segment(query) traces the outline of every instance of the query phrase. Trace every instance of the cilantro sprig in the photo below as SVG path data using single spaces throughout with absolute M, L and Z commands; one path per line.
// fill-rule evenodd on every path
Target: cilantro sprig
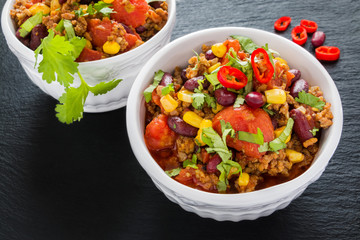
M 149 87 L 144 90 L 143 94 L 146 102 L 150 102 L 150 101 L 152 97 L 152 93 L 154 89 L 158 86 L 164 74 L 165 73 L 161 70 L 160 70 L 155 73 L 153 84 L 149 86 Z
M 325 105 L 325 102 L 321 100 L 317 97 L 309 93 L 304 92 L 306 91 L 301 91 L 295 99 L 297 102 L 305 104 L 318 109 L 321 110 L 322 110 Z
M 69 124 L 82 119 L 84 108 L 84 104 L 89 92 L 91 92 L 95 95 L 104 94 L 113 89 L 118 85 L 121 79 L 115 80 L 115 79 L 109 82 L 102 82 L 94 86 L 89 86 L 83 78 L 78 69 L 78 63 L 74 61 L 80 54 L 86 43 L 86 39 L 77 37 L 71 33 L 72 26 L 68 25 L 66 21 L 64 21 L 64 26 L 67 33 L 66 36 L 62 36 L 56 35 L 50 28 L 49 34 L 35 51 L 35 57 L 36 61 L 35 66 L 37 65 L 38 55 L 42 54 L 43 58 L 38 66 L 39 73 L 42 73 L 42 79 L 49 83 L 56 81 L 65 87 L 65 91 L 59 99 L 60 104 L 55 107 L 56 115 L 60 122 Z M 75 73 L 80 77 L 80 86 L 76 88 L 74 87 L 69 87 L 73 84 Z
M 75 13 L 77 17 L 89 15 L 93 15 L 99 13 L 100 13 L 105 17 L 109 17 L 111 13 L 117 13 L 112 8 L 111 9 L 112 5 L 111 3 L 106 3 L 102 1 L 100 1 L 94 4 L 89 4 L 88 9 L 87 7 L 86 12 L 85 14 L 82 8 L 79 8 L 81 9 L 75 11 Z

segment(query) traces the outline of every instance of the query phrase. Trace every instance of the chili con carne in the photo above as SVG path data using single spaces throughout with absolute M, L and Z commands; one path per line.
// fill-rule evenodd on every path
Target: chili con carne
M 238 69 L 230 66 L 224 66 L 222 67 L 221 67 L 217 75 L 217 77 L 219 81 L 224 87 L 233 89 L 238 90 L 246 86 L 248 80 L 245 74 Z
M 307 40 L 308 36 L 305 28 L 301 26 L 297 26 L 292 29 L 292 34 L 291 32 L 293 42 L 297 43 L 299 45 L 304 45 Z
M 317 30 L 318 26 L 316 22 L 315 21 L 305 20 L 307 19 L 302 19 L 300 22 L 300 26 L 304 27 L 307 33 L 313 33 Z
M 285 31 L 287 29 L 291 22 L 291 18 L 288 16 L 282 16 L 284 17 L 280 17 L 276 22 L 275 20 L 274 26 L 275 30 L 280 31 Z
M 315 49 L 315 55 L 318 60 L 330 61 L 334 61 L 340 58 L 340 50 L 338 47 L 332 46 L 321 46 Z
M 258 81 L 262 83 L 266 83 L 270 81 L 272 79 L 274 72 L 274 68 L 265 49 L 261 48 L 258 48 L 252 53 L 251 58 L 251 62 L 255 76 L 255 77 Z M 255 58 L 260 59 L 261 59 L 261 63 L 262 67 L 260 68 L 266 67 L 266 69 L 264 72 L 260 73 L 259 66 L 259 62 L 255 61 Z M 262 54 L 262 59 L 261 57 Z

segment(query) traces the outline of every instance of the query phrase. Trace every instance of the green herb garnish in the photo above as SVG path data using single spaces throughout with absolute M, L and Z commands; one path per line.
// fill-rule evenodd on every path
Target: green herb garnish
M 164 96 L 170 93 L 170 92 L 174 92 L 175 91 L 173 87 L 174 85 L 175 84 L 171 83 L 169 84 L 163 88 L 161 90 L 161 94 Z
M 256 134 L 243 131 L 237 131 L 239 141 L 240 140 L 245 141 L 251 143 L 259 144 L 260 145 L 264 144 L 264 137 L 262 132 L 260 128 L 257 128 L 257 132 Z
M 291 118 L 289 118 L 287 124 L 285 128 L 280 135 L 280 136 L 272 141 L 268 142 L 266 142 L 259 147 L 258 150 L 259 152 L 263 152 L 270 151 L 276 152 L 279 150 L 286 148 L 286 142 L 285 144 L 286 139 L 290 136 L 294 123 L 294 120 Z
M 183 168 L 186 168 L 187 166 L 195 169 L 199 169 L 198 168 L 197 164 L 196 166 L 197 162 L 197 158 L 196 154 L 193 154 L 192 157 L 192 159 L 188 159 L 183 162 Z
M 151 85 L 147 88 L 145 90 L 143 93 L 145 98 L 145 101 L 148 102 L 150 101 L 152 97 L 152 93 L 154 89 L 158 86 L 164 74 L 165 73 L 161 70 L 159 70 L 159 71 L 155 73 L 153 84 Z
M 325 102 L 321 100 L 317 97 L 309 93 L 304 92 L 306 91 L 301 91 L 295 99 L 297 102 L 305 104 L 318 109 L 321 110 L 322 110 L 325 105 Z
M 314 127 L 312 130 L 308 130 L 313 134 L 311 135 L 316 136 L 317 133 L 320 129 Z
M 252 39 L 249 38 L 244 36 L 232 35 L 231 37 L 239 41 L 240 44 L 243 50 L 250 54 L 255 50 L 258 48 L 259 48 L 257 44 L 254 43 Z
M 176 176 L 180 173 L 181 169 L 182 168 L 177 168 L 170 170 L 164 172 L 170 177 L 172 177 Z
M 28 19 L 20 26 L 19 31 L 21 37 L 26 37 L 36 25 L 40 24 L 42 21 L 43 14 L 42 11 L 40 11 L 33 16 Z

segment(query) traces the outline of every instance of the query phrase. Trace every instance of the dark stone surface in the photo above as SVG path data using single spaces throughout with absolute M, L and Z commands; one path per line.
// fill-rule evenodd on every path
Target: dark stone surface
M 125 108 L 102 114 L 86 114 L 81 122 L 68 126 L 59 123 L 55 117 L 54 107 L 57 101 L 46 95 L 28 79 L 15 57 L 8 48 L 1 31 L 0 79 L 0 239 L 88 239 L 270 239 L 360 239 L 360 152 L 359 147 L 360 129 L 358 121 L 360 117 L 358 87 L 359 81 L 360 11 L 360 2 L 348 0 L 338 1 L 280 1 L 276 0 L 256 1 L 179 0 L 177 4 L 177 20 L 172 39 L 194 31 L 211 27 L 230 26 L 252 27 L 274 32 L 273 23 L 280 16 L 287 15 L 293 18 L 290 28 L 298 25 L 301 19 L 309 19 L 317 21 L 320 30 L 326 33 L 326 45 L 335 45 L 341 49 L 341 59 L 335 63 L 323 63 L 339 89 L 344 109 L 344 128 L 340 144 L 323 175 L 286 208 L 254 221 L 230 222 L 219 222 L 209 219 L 204 219 L 183 210 L 177 205 L 171 202 L 156 188 L 137 162 L 128 143 L 125 120 Z M 313 49 L 309 40 L 304 47 L 313 54 Z M 280 35 L 290 39 L 291 28 Z M 6 0 L 0 0 L 1 9 Z

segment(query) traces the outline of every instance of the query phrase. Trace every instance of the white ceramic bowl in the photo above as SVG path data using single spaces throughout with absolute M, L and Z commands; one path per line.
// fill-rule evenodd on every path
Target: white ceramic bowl
M 176 4 L 175 0 L 167 0 L 168 6 L 168 20 L 165 26 L 153 37 L 142 45 L 130 51 L 123 54 L 105 59 L 95 61 L 80 63 L 79 69 L 83 77 L 90 85 L 94 85 L 102 81 L 109 81 L 115 78 L 120 78 L 124 80 L 114 89 L 106 94 L 95 96 L 90 92 L 86 100 L 84 107 L 84 112 L 101 112 L 110 111 L 125 106 L 130 89 L 138 73 L 147 60 L 155 54 L 160 49 L 170 41 L 172 31 L 175 25 L 176 13 Z M 10 11 L 13 7 L 15 0 L 7 0 L 2 11 L 1 22 L 3 32 L 10 50 L 14 53 L 30 79 L 40 88 L 46 93 L 57 99 L 64 93 L 64 87 L 57 82 L 53 82 L 49 84 L 42 80 L 42 75 L 34 68 L 35 62 L 34 52 L 22 44 L 15 36 L 15 31 L 14 24 L 10 16 Z M 76 73 L 74 82 L 74 86 L 79 85 L 80 81 Z M 42 60 L 40 55 L 39 61 Z
M 341 136 L 343 119 L 342 107 L 340 97 L 336 87 L 332 79 L 320 62 L 307 51 L 301 47 L 286 39 L 272 33 L 250 28 L 225 27 L 205 30 L 193 33 L 175 40 L 162 49 L 150 59 L 140 72 L 134 83 L 129 95 L 127 107 L 127 128 L 130 141 L 135 156 L 158 188 L 172 201 L 180 205 L 184 209 L 202 216 L 219 220 L 229 220 L 233 221 L 250 220 L 263 216 L 267 216 L 277 210 L 284 208 L 304 191 L 308 185 L 317 180 L 325 169 L 337 146 Z M 200 52 L 203 43 L 211 44 L 223 41 L 231 35 L 242 35 L 252 38 L 260 47 L 268 43 L 270 48 L 279 52 L 282 58 L 286 59 L 290 66 L 301 70 L 303 78 L 307 80 L 310 85 L 318 85 L 322 90 L 327 101 L 333 104 L 331 108 L 334 115 L 333 125 L 322 133 L 320 141 L 320 148 L 310 168 L 300 176 L 290 181 L 269 188 L 248 193 L 230 194 L 220 194 L 210 193 L 194 189 L 181 184 L 167 176 L 150 154 L 144 142 L 144 127 L 145 111 L 143 91 L 153 80 L 154 72 L 160 69 L 172 72 L 175 66 L 186 66 L 187 60 L 194 54 L 193 50 Z

